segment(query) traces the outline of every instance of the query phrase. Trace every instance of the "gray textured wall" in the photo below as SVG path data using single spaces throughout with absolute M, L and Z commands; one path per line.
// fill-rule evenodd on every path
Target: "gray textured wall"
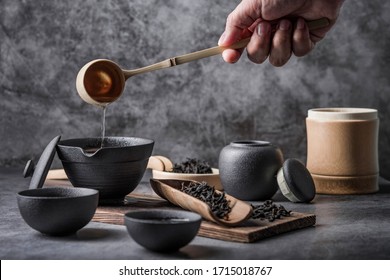
M 387 29 L 390 24 L 390 1 L 346 1 L 337 25 L 309 56 L 291 60 L 284 68 L 273 68 L 268 62 L 263 65 L 252 64 L 245 58 L 235 65 L 227 65 L 219 56 L 173 68 L 134 77 L 128 80 L 124 95 L 107 109 L 107 135 L 150 137 L 156 140 L 154 153 L 165 155 L 177 162 L 191 156 L 208 160 L 216 166 L 219 153 L 223 146 L 233 140 L 244 139 L 268 140 L 281 147 L 286 157 L 306 158 L 305 117 L 308 109 L 313 107 L 344 106 L 373 107 L 379 110 L 381 122 L 380 139 L 380 162 L 382 174 L 390 178 L 389 65 L 390 36 Z M 37 157 L 50 139 L 57 134 L 62 134 L 63 138 L 99 136 L 101 110 L 83 102 L 77 94 L 74 85 L 77 72 L 88 61 L 98 58 L 112 59 L 125 68 L 135 68 L 191 51 L 214 46 L 223 30 L 226 16 L 240 1 L 180 0 L 133 0 L 121 1 L 109 0 L 43 1 L 0 0 L 0 133 L 2 145 L 0 165 L 20 166 L 31 157 Z

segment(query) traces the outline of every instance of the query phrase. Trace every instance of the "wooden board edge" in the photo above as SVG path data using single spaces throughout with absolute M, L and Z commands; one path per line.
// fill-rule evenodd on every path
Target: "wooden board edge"
M 97 222 L 109 224 L 118 225 L 124 225 L 124 216 L 122 213 L 118 213 L 100 212 L 95 212 L 95 213 L 91 221 L 93 222 Z M 109 214 L 109 218 L 107 218 L 107 214 Z
M 306 228 L 312 226 L 316 225 L 316 216 L 314 215 L 306 215 L 308 216 L 301 217 L 294 220 L 286 221 L 288 222 L 283 223 L 283 226 L 272 226 L 272 225 L 264 229 L 261 233 L 257 231 L 252 232 L 248 234 L 248 239 L 250 243 L 253 242 L 257 241 L 270 237 L 295 230 Z
M 231 228 L 227 228 L 224 230 L 220 230 L 217 235 L 210 224 L 202 224 L 202 225 L 198 233 L 199 236 L 217 239 L 227 241 L 246 243 L 252 243 L 263 239 L 281 234 L 287 232 L 308 227 L 315 225 L 316 221 L 316 216 L 313 214 L 305 214 L 300 217 L 284 222 L 282 226 L 279 224 L 271 225 L 258 229 L 254 227 L 250 228 L 249 232 L 242 232 L 243 227 L 237 227 L 235 230 Z

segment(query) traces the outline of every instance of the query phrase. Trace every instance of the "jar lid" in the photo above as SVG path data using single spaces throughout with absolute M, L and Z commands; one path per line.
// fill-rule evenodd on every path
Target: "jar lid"
M 27 163 L 23 173 L 24 177 L 28 177 L 32 176 L 29 187 L 29 189 L 33 189 L 42 188 L 47 176 L 49 170 L 53 161 L 56 152 L 55 148 L 61 137 L 62 136 L 57 136 L 51 140 L 42 153 L 36 166 L 34 168 L 34 164 L 32 160 L 29 160 Z
M 315 196 L 315 187 L 313 179 L 310 173 L 306 167 L 299 160 L 295 159 L 287 159 L 284 163 L 282 167 L 279 171 L 277 175 L 277 179 L 279 187 L 283 195 L 288 199 L 293 202 L 310 202 Z

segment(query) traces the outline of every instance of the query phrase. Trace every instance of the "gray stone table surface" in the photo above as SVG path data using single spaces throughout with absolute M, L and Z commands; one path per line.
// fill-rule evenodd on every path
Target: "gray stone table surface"
M 339 196 L 317 195 L 312 204 L 296 204 L 288 202 L 278 193 L 274 197 L 275 202 L 281 203 L 290 210 L 317 214 L 317 226 L 283 234 L 249 244 L 230 242 L 200 237 L 196 237 L 192 242 L 175 253 L 169 254 L 161 254 L 148 251 L 137 244 L 129 236 L 124 226 L 114 225 L 92 222 L 75 234 L 67 237 L 51 237 L 43 235 L 33 230 L 24 222 L 19 213 L 16 201 L 16 193 L 27 188 L 29 180 L 22 178 L 20 169 L 4 168 L 0 167 L 0 256 L 1 260 L 20 259 L 143 259 L 149 260 L 156 259 L 390 259 L 390 186 L 388 182 L 382 181 L 378 193 L 369 195 Z M 147 184 L 144 179 L 141 185 L 147 189 Z

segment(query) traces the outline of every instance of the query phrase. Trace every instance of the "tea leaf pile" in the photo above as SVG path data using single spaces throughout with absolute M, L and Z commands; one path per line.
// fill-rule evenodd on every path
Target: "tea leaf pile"
M 263 203 L 265 204 L 255 205 L 251 205 L 252 207 L 252 219 L 267 219 L 271 222 L 284 216 L 286 216 L 284 217 L 290 216 L 291 211 L 287 211 L 282 205 L 276 206 L 278 205 L 274 204 L 272 200 L 268 200 Z
M 181 185 L 181 191 L 194 197 L 206 203 L 210 208 L 214 215 L 221 219 L 228 220 L 228 216 L 231 211 L 230 201 L 226 199 L 225 192 L 217 192 L 214 187 L 207 184 L 207 182 L 194 182 L 184 183 L 184 181 Z M 255 205 L 251 204 L 252 208 L 252 212 L 251 219 L 267 219 L 270 223 L 277 219 L 290 216 L 291 212 L 286 210 L 283 205 L 279 205 L 274 204 L 272 200 L 266 200 L 263 204 Z
M 229 205 L 230 201 L 226 199 L 225 192 L 216 192 L 214 187 L 210 186 L 205 182 L 191 182 L 188 184 L 182 183 L 181 191 L 194 197 L 206 203 L 210 208 L 214 215 L 221 219 L 228 219 L 228 215 L 232 209 Z
M 211 174 L 212 172 L 211 166 L 205 161 L 203 161 L 193 158 L 187 158 L 187 160 L 181 163 L 174 163 L 173 167 L 172 172 L 177 173 L 181 173 L 200 174 Z

